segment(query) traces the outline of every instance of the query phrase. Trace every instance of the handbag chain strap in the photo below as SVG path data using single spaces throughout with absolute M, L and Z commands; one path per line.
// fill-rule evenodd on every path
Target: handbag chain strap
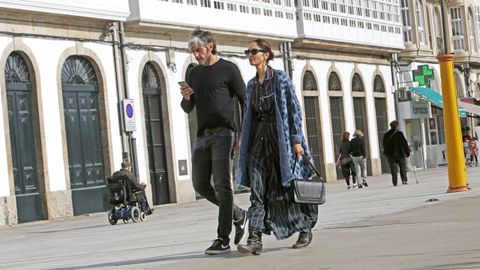
M 313 163 L 310 160 L 306 154 L 303 156 L 305 156 L 304 160 L 306 160 L 309 166 L 316 174 L 321 180 L 319 181 L 325 182 L 325 180 L 323 179 Z M 295 172 L 296 164 L 298 160 L 298 158 L 299 157 L 295 156 L 295 160 L 293 165 L 292 168 L 292 174 L 296 173 Z

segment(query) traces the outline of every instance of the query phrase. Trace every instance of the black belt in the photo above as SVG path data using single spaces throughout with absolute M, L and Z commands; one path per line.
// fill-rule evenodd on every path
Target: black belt
M 201 136 L 209 136 L 217 133 L 222 130 L 227 129 L 224 127 L 219 127 L 217 128 L 213 128 L 209 129 L 207 128 L 202 131 Z

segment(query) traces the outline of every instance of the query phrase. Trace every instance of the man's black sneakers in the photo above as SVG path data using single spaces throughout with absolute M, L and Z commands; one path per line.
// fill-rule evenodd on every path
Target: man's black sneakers
M 207 249 L 205 250 L 205 254 L 214 255 L 220 254 L 227 253 L 231 251 L 230 248 L 228 241 L 224 241 L 223 239 L 218 238 L 214 240 L 213 239 L 213 244 Z
M 235 230 L 234 244 L 237 245 L 242 239 L 244 235 L 245 231 L 245 227 L 248 219 L 247 216 L 247 212 L 246 210 L 242 210 L 242 216 L 240 220 L 234 222 Z

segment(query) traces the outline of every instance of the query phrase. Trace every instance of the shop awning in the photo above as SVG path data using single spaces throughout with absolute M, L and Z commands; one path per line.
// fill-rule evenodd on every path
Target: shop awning
M 436 91 L 430 88 L 416 87 L 410 87 L 410 90 L 421 97 L 437 106 L 438 107 L 443 108 L 443 97 Z M 461 117 L 466 117 L 467 115 L 467 110 L 464 109 L 463 106 L 459 105 L 459 112 Z
M 469 103 L 459 100 L 458 102 L 459 106 L 460 106 L 466 110 L 467 112 L 480 116 L 480 106 L 470 103 Z

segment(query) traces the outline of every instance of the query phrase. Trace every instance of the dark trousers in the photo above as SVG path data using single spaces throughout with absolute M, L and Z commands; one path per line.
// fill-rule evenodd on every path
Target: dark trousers
M 150 208 L 146 197 L 145 191 L 138 191 L 136 192 L 138 201 L 140 204 L 142 212 L 146 212 L 151 209 Z
M 232 131 L 227 129 L 221 129 L 217 132 L 207 136 L 202 136 L 198 138 L 193 151 L 192 162 L 192 180 L 195 191 L 205 198 L 219 207 L 218 224 L 217 233 L 219 238 L 228 240 L 232 229 L 232 220 L 240 220 L 243 211 L 233 203 L 233 193 L 230 179 L 231 161 L 230 156 L 234 140 L 234 135 Z M 211 183 L 211 178 L 213 181 L 213 187 Z
M 408 179 L 407 178 L 407 173 L 406 169 L 405 158 L 403 157 L 397 157 L 387 156 L 388 161 L 392 178 L 392 182 L 395 187 L 397 184 L 398 174 L 399 169 L 402 182 L 403 183 L 407 183 Z
M 352 177 L 352 183 L 355 184 L 357 179 L 355 167 L 353 160 L 352 160 L 346 164 L 342 164 L 341 167 L 342 171 L 342 175 L 343 175 L 346 182 L 347 186 L 350 186 L 350 174 Z

